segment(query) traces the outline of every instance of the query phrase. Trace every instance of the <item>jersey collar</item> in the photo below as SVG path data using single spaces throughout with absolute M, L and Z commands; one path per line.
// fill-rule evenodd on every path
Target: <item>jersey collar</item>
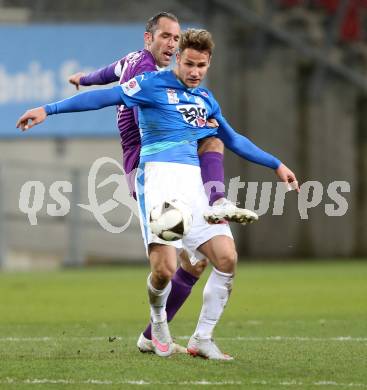
M 155 66 L 157 70 L 157 71 L 161 71 L 166 69 L 163 67 L 159 67 L 156 62 L 154 57 L 150 51 L 144 48 L 143 51 L 147 56 L 151 57 L 152 60 L 155 65 Z
M 195 92 L 198 87 L 190 88 L 185 85 L 177 76 L 174 71 L 174 70 L 169 71 L 172 73 L 172 77 L 182 86 L 188 91 L 192 93 Z

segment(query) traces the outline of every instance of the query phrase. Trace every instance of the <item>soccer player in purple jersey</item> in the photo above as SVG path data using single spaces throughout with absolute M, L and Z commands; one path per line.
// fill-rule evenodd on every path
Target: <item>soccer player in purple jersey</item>
M 69 77 L 69 82 L 73 84 L 79 89 L 79 86 L 104 85 L 118 81 L 122 84 L 136 76 L 146 72 L 156 71 L 169 65 L 172 57 L 176 51 L 179 38 L 180 30 L 177 18 L 172 14 L 162 12 L 149 19 L 144 36 L 145 48 L 142 50 L 131 52 L 121 59 L 95 72 L 85 75 L 79 72 Z M 127 177 L 130 192 L 135 198 L 135 173 L 139 163 L 139 158 L 141 147 L 141 140 L 137 117 L 137 109 L 130 109 L 120 104 L 117 109 L 117 124 L 119 129 L 123 154 L 123 167 Z
M 75 85 L 78 90 L 80 86 L 103 85 L 118 81 L 122 84 L 136 76 L 145 72 L 156 71 L 169 65 L 178 45 L 180 29 L 177 17 L 169 13 L 161 12 L 148 20 L 144 37 L 145 49 L 130 53 L 121 59 L 101 69 L 86 75 L 80 72 L 70 76 L 69 82 Z M 224 217 L 236 222 L 240 222 L 236 218 L 243 218 L 247 221 L 247 217 L 252 215 L 244 209 L 239 209 L 225 199 L 224 190 L 223 143 L 217 138 L 211 137 L 200 141 L 199 152 L 200 164 L 203 183 L 218 183 L 212 190 L 209 196 L 209 205 L 217 204 L 216 208 L 209 210 L 208 219 L 215 221 Z M 120 133 L 123 156 L 123 164 L 131 195 L 135 196 L 135 173 L 139 163 L 139 156 L 141 148 L 141 140 L 137 117 L 137 108 L 130 109 L 120 104 L 117 109 L 117 123 Z M 168 321 L 171 320 L 190 294 L 193 286 L 197 281 L 208 264 L 208 260 L 200 260 L 196 265 L 192 266 L 185 251 L 180 254 L 181 264 L 172 280 L 172 289 L 166 307 Z M 138 339 L 138 349 L 143 352 L 149 352 L 153 350 L 151 342 L 151 328 L 150 323 Z M 176 349 L 179 353 L 182 349 L 177 345 Z M 212 216 L 214 211 L 217 216 Z

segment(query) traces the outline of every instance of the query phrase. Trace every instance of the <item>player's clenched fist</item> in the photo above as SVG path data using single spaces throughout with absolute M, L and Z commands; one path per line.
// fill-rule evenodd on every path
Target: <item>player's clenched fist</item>
M 68 82 L 74 85 L 75 85 L 77 90 L 79 90 L 81 76 L 82 77 L 85 75 L 81 71 L 70 76 Z
M 19 128 L 23 131 L 27 130 L 35 125 L 41 123 L 46 119 L 47 115 L 46 111 L 45 111 L 44 107 L 39 107 L 27 111 L 19 118 L 16 124 L 16 127 Z

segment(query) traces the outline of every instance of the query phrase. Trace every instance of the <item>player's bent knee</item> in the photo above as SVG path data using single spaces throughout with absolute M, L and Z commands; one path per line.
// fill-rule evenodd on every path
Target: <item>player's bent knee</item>
M 204 260 L 201 260 L 193 266 L 195 274 L 193 275 L 199 278 L 205 270 L 209 263 L 210 262 L 206 259 L 202 259 Z
M 180 258 L 180 264 L 182 269 L 197 278 L 200 278 L 201 275 L 204 271 L 209 263 L 209 261 L 205 258 L 196 262 L 194 265 L 191 263 L 190 258 L 186 250 L 182 250 L 179 256 Z
M 176 270 L 176 259 L 175 248 L 173 248 L 163 245 L 154 244 L 149 246 L 149 258 L 151 266 L 152 274 L 152 278 L 154 287 L 159 288 L 164 287 L 172 278 Z
M 232 275 L 235 271 L 236 266 L 238 258 L 237 253 L 235 250 L 230 250 L 232 251 L 227 251 L 227 252 L 220 255 L 216 260 L 216 268 L 220 271 L 226 273 L 232 273 Z
M 168 265 L 161 264 L 163 265 L 156 267 L 153 271 L 153 273 L 158 280 L 162 282 L 169 282 L 172 278 L 176 270 L 175 269 L 175 268 Z
M 199 261 L 194 265 L 189 264 L 191 265 L 182 268 L 186 271 L 188 272 L 197 278 L 200 278 L 202 274 L 205 270 L 209 263 L 210 262 L 206 259 L 203 259 Z
M 200 143 L 198 152 L 201 154 L 207 152 L 213 152 L 224 153 L 224 145 L 222 141 L 218 138 L 214 137 L 210 137 L 203 139 Z

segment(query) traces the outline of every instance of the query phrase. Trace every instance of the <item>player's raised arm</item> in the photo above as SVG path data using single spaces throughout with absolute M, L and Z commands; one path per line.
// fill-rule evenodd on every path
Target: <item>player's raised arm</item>
M 71 84 L 75 85 L 78 91 L 80 86 L 105 85 L 118 81 L 121 75 L 121 71 L 123 64 L 124 59 L 122 60 L 116 61 L 109 65 L 105 67 L 101 68 L 96 71 L 87 74 L 80 72 L 78 72 L 70 76 L 68 80 Z

